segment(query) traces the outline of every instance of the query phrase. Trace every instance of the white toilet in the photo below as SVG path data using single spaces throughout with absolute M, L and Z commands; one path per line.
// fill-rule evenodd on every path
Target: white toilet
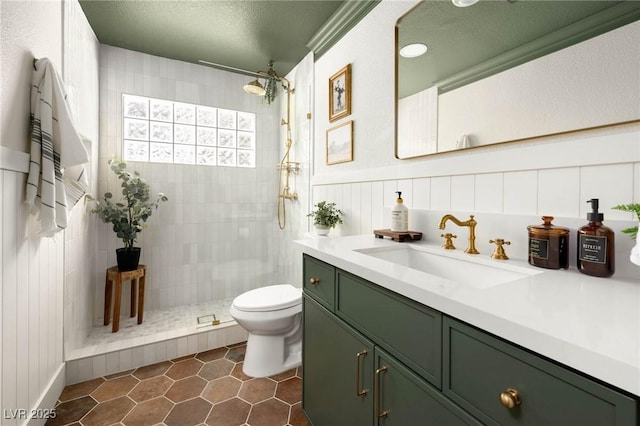
M 301 290 L 289 284 L 267 286 L 251 290 L 236 297 L 231 305 L 230 314 L 249 334 L 243 368 L 244 373 L 252 377 L 267 377 L 297 367 L 301 364 L 302 334 L 302 295 Z

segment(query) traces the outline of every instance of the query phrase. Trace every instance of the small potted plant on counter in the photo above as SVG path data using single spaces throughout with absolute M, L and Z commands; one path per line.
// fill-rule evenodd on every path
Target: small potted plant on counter
M 621 231 L 629 236 L 636 241 L 636 245 L 632 249 L 630 256 L 630 261 L 636 265 L 640 266 L 640 237 L 638 233 L 640 225 L 640 203 L 633 203 L 631 204 L 613 206 L 613 210 L 614 209 L 622 211 L 631 212 L 635 213 L 636 217 L 639 222 L 638 226 L 636 226 L 624 229 Z
M 324 236 L 328 234 L 331 228 L 333 228 L 338 224 L 343 224 L 342 216 L 344 213 L 340 210 L 336 208 L 336 204 L 323 201 L 319 201 L 314 207 L 315 209 L 306 216 L 313 218 L 314 226 L 318 235 L 322 235 Z
M 98 215 L 104 223 L 111 223 L 116 236 L 124 242 L 124 247 L 116 250 L 117 261 L 119 270 L 135 270 L 138 266 L 141 248 L 133 246 L 146 221 L 158 207 L 160 202 L 169 200 L 163 193 L 159 193 L 153 200 L 151 196 L 150 185 L 141 177 L 137 171 L 131 173 L 126 170 L 126 162 L 112 158 L 108 163 L 111 169 L 121 181 L 122 200 L 114 201 L 112 192 L 105 192 L 103 200 L 97 200 L 92 212 Z

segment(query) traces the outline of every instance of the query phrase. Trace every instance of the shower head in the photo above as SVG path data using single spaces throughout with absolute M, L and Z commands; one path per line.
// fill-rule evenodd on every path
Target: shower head
M 243 89 L 246 93 L 255 95 L 260 96 L 264 96 L 266 92 L 264 87 L 257 79 L 255 80 L 250 82 L 243 86 Z

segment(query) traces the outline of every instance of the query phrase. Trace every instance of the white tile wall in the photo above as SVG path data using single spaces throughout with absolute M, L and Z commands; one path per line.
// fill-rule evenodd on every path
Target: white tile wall
M 279 104 L 265 105 L 260 98 L 244 94 L 241 89 L 247 77 L 206 67 L 155 57 L 108 46 L 100 46 L 100 194 L 109 188 L 117 188 L 117 183 L 106 166 L 107 159 L 121 154 L 122 140 L 121 93 L 127 93 L 257 113 L 257 168 L 241 169 L 179 165 L 130 163 L 131 168 L 138 171 L 149 181 L 154 192 L 163 191 L 169 198 L 151 218 L 139 241 L 143 249 L 142 260 L 149 268 L 145 309 L 151 310 L 231 297 L 253 288 L 279 282 L 300 283 L 300 256 L 290 243 L 307 230 L 306 213 L 309 205 L 310 123 L 307 117 L 312 95 L 313 58 L 310 54 L 288 77 L 297 90 L 292 97 L 293 145 L 289 160 L 301 162 L 301 172 L 291 177 L 292 189 L 299 193 L 298 201 L 285 200 L 286 228 L 280 231 L 277 220 L 277 172 L 275 166 L 284 154 L 284 129 L 279 126 L 279 117 L 287 114 L 283 95 Z M 102 316 L 104 270 L 115 262 L 114 249 L 120 245 L 106 224 L 99 226 L 99 243 L 94 278 L 93 322 L 99 324 Z
M 169 198 L 150 219 L 138 242 L 143 249 L 142 260 L 149 268 L 145 308 L 150 310 L 234 296 L 242 292 L 277 280 L 277 250 L 273 250 L 273 244 L 281 244 L 275 223 L 277 180 L 275 165 L 279 160 L 279 105 L 266 106 L 259 98 L 244 94 L 241 89 L 246 77 L 202 66 L 179 62 L 103 45 L 101 49 L 100 76 L 100 124 L 101 128 L 100 169 L 101 182 L 98 193 L 118 187 L 106 163 L 109 158 L 122 155 L 122 141 L 121 94 L 126 93 L 257 113 L 257 168 L 243 169 L 165 164 L 129 163 L 129 167 L 140 172 L 150 183 L 153 192 L 164 192 Z M 115 248 L 122 246 L 107 225 L 100 225 L 99 234 L 100 243 L 96 260 L 95 292 L 93 322 L 99 324 L 103 300 L 102 291 L 104 270 L 115 263 Z
M 576 167 L 569 168 L 542 170 L 538 171 L 538 212 L 552 211 L 554 216 L 560 216 L 577 217 L 580 211 L 579 207 L 580 197 L 580 169 Z
M 340 225 L 331 235 L 370 234 L 372 230 L 390 226 L 390 209 L 395 202 L 395 191 L 401 189 L 403 198 L 410 209 L 410 225 L 418 226 L 426 240 L 439 242 L 441 231 L 436 228 L 443 213 L 452 213 L 462 220 L 474 213 L 478 222 L 477 244 L 481 252 L 489 256 L 494 249 L 487 243 L 490 238 L 502 238 L 513 241 L 508 251 L 511 258 L 527 259 L 527 225 L 542 223 L 541 215 L 555 216 L 554 224 L 569 227 L 574 230 L 585 224 L 589 205 L 585 202 L 591 198 L 600 198 L 600 211 L 604 213 L 606 224 L 617 231 L 638 222 L 632 214 L 610 209 L 615 205 L 639 202 L 640 166 L 638 154 L 640 143 L 640 130 L 637 125 L 635 137 L 628 138 L 628 127 L 619 130 L 626 141 L 622 143 L 616 129 L 609 129 L 597 140 L 603 147 L 618 143 L 617 150 L 603 152 L 599 159 L 602 164 L 594 164 L 591 154 L 586 154 L 585 165 L 576 166 L 581 153 L 572 151 L 575 146 L 581 146 L 583 135 L 574 135 L 575 142 L 559 141 L 555 147 L 556 154 L 569 153 L 571 166 L 517 171 L 494 172 L 431 177 L 417 175 L 411 178 L 376 180 L 374 176 L 368 181 L 316 184 L 312 188 L 313 203 L 323 200 L 333 201 L 349 212 L 344 225 Z M 628 254 L 634 242 L 620 233 L 616 239 L 617 259 L 616 274 L 622 276 L 637 276 L 637 268 L 628 261 Z M 454 230 L 458 235 L 458 246 L 464 245 L 461 238 L 467 230 Z M 627 153 L 629 163 L 618 162 L 621 151 Z M 459 157 L 458 162 L 474 162 L 476 158 Z M 509 149 L 515 157 L 522 157 L 522 153 Z M 367 200 L 367 207 L 363 206 L 362 200 Z M 350 198 L 345 198 L 343 194 L 350 194 Z

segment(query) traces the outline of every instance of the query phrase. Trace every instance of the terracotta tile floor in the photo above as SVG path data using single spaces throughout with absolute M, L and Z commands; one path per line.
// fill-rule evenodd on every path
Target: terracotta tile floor
M 235 426 L 245 425 L 258 426 L 309 425 L 301 409 L 302 380 L 300 367 L 268 378 L 250 378 L 241 371 L 247 344 L 243 343 L 192 355 L 68 386 L 63 391 L 56 406 L 57 418 L 48 420 L 47 425 L 71 425 L 75 426 L 124 425 L 128 426 L 147 425 L 185 426 L 192 425 Z

